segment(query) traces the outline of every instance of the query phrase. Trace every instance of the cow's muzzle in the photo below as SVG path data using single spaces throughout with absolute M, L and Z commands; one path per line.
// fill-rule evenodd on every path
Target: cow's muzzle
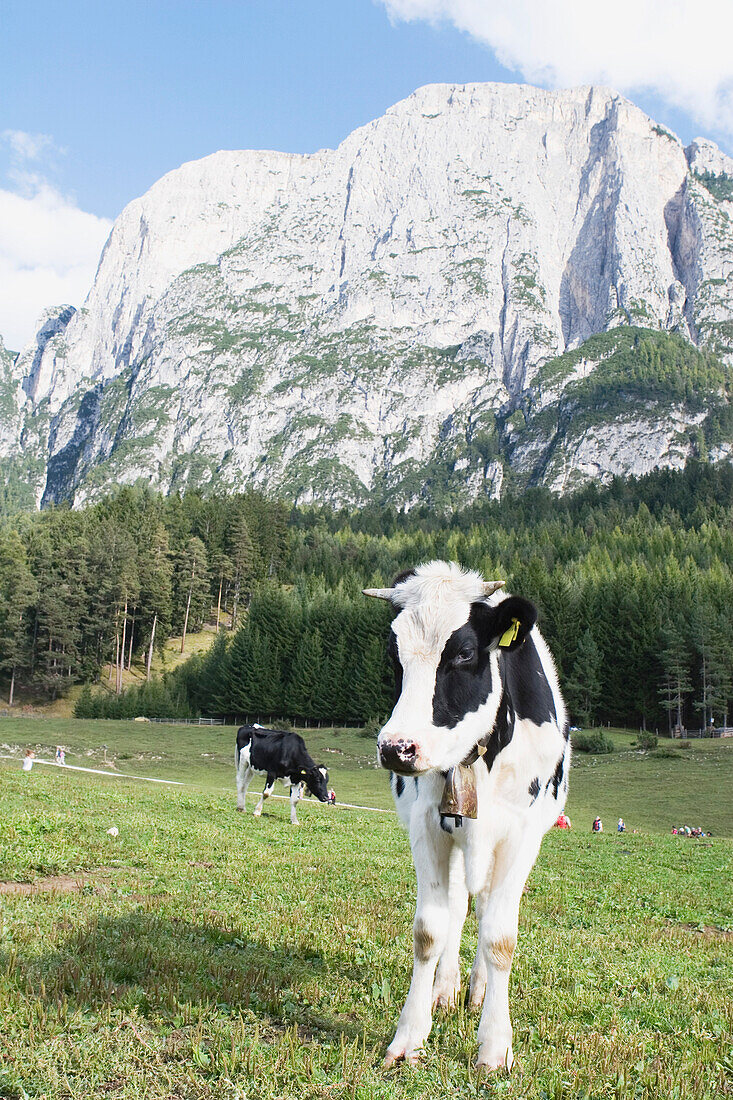
M 405 775 L 410 775 L 418 771 L 417 764 L 418 750 L 414 741 L 407 739 L 396 739 L 394 740 L 386 740 L 378 744 L 378 756 L 381 766 L 391 771 Z

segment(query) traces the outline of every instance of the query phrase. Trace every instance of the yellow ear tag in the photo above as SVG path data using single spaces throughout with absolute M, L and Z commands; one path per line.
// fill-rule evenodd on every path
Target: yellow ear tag
M 512 620 L 512 624 L 499 639 L 499 647 L 509 647 L 516 639 L 518 635 L 520 627 L 520 621 L 514 617 Z

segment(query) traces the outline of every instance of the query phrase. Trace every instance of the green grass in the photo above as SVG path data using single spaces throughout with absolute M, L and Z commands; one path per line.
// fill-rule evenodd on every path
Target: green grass
M 722 1097 L 732 1089 L 731 840 L 687 841 L 666 835 L 689 787 L 702 825 L 725 811 L 733 768 L 733 745 L 701 741 L 676 757 L 639 757 L 630 748 L 630 736 L 611 731 L 619 750 L 610 756 L 580 759 L 571 776 L 573 832 L 548 834 L 523 901 L 511 989 L 517 1063 L 511 1075 L 479 1083 L 472 1067 L 477 1019 L 463 1010 L 437 1017 L 423 1066 L 386 1072 L 379 1066 L 409 983 L 415 884 L 407 839 L 394 817 L 304 803 L 299 830 L 289 827 L 287 803 L 270 801 L 261 819 L 234 813 L 232 730 L 128 723 L 6 719 L 0 725 L 0 743 L 69 746 L 67 760 L 97 767 L 114 749 L 117 769 L 186 780 L 187 788 L 164 787 L 37 766 L 26 776 L 15 762 L 0 761 L 0 881 L 37 881 L 38 894 L 0 894 L 0 1097 L 225 1100 L 457 1097 L 596 1098 Z M 312 755 L 328 762 L 340 800 L 387 806 L 386 777 L 372 767 L 373 743 L 355 731 L 308 731 Z M 643 831 L 619 836 L 610 830 L 618 797 L 626 823 Z M 463 970 L 469 969 L 477 929 L 471 914 L 464 939 Z M 607 834 L 590 836 L 590 816 L 605 813 Z M 48 876 L 57 876 L 66 889 L 47 892 Z

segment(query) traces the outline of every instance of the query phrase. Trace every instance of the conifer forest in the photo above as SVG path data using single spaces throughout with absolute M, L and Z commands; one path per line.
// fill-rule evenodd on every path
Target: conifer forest
M 148 490 L 127 489 L 79 510 L 59 508 L 4 517 L 0 534 L 0 685 L 5 701 L 53 699 L 76 683 L 85 685 L 75 705 L 78 717 L 197 716 L 337 724 L 368 723 L 388 714 L 392 704 L 392 674 L 385 654 L 391 608 L 361 595 L 363 587 L 388 585 L 398 572 L 433 558 L 453 559 L 537 603 L 540 626 L 554 654 L 574 725 L 608 723 L 670 732 L 677 727 L 698 730 L 728 724 L 733 698 L 733 467 L 693 461 L 682 471 L 660 471 L 641 478 L 590 486 L 562 499 L 538 488 L 499 501 L 482 501 L 451 515 L 420 507 L 404 513 L 376 506 L 352 513 L 322 507 L 292 508 L 256 493 L 206 496 L 196 492 L 164 498 Z M 169 639 L 204 627 L 217 633 L 212 647 L 158 678 L 151 674 L 152 656 Z M 122 672 L 134 662 L 147 673 L 136 686 L 123 689 Z

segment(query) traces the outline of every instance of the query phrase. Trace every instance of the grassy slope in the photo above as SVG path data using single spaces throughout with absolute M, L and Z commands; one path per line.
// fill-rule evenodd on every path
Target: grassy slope
M 726 794 L 733 786 L 733 740 L 694 740 L 688 750 L 677 749 L 674 742 L 660 741 L 660 755 L 633 750 L 634 734 L 613 729 L 611 736 L 617 751 L 607 756 L 575 754 L 568 811 L 576 828 L 586 830 L 598 812 L 608 830 L 623 815 L 629 830 L 669 833 L 673 824 L 699 825 L 717 836 L 733 837 L 733 802 Z M 171 726 L 133 722 L 11 718 L 0 720 L 0 744 L 34 748 L 41 757 L 52 758 L 55 745 L 62 742 L 68 751 L 67 763 L 95 767 L 104 766 L 105 760 L 120 772 L 181 780 L 203 789 L 233 789 L 233 763 L 234 727 Z M 312 756 L 328 767 L 339 800 L 390 809 L 393 803 L 383 773 L 374 766 L 374 741 L 360 730 L 303 730 Z
M 216 637 L 215 623 L 207 623 L 201 632 L 187 634 L 184 654 L 180 652 L 181 636 L 173 636 L 167 639 L 162 651 L 155 650 L 151 669 L 156 676 L 173 669 L 194 655 L 209 650 Z M 75 703 L 82 690 L 82 684 L 75 684 L 54 701 L 36 697 L 23 691 L 17 693 L 12 712 L 5 704 L 6 700 L 0 701 L 0 708 L 7 713 L 18 714 L 22 711 L 30 709 L 34 714 L 55 719 L 68 719 L 73 717 Z M 133 657 L 131 670 L 124 668 L 122 676 L 123 688 L 142 683 L 146 678 L 146 654 L 142 653 Z M 114 691 L 114 669 L 110 678 L 110 664 L 105 664 L 96 684 L 103 689 Z
M 733 745 L 697 744 L 683 760 L 622 755 L 581 761 L 572 776 L 575 832 L 548 835 L 524 899 L 511 989 L 518 1064 L 511 1077 L 478 1086 L 472 1068 L 476 1020 L 462 1011 L 437 1019 L 423 1068 L 384 1073 L 378 1065 L 409 981 L 414 882 L 407 840 L 393 817 L 305 804 L 299 831 L 288 826 L 286 805 L 271 802 L 261 820 L 233 813 L 231 730 L 7 719 L 0 726 L 0 741 L 53 745 L 59 738 L 94 767 L 104 755 L 101 744 L 116 745 L 118 768 L 185 778 L 191 787 L 167 788 L 39 767 L 24 776 L 15 763 L 0 762 L 0 879 L 23 880 L 86 872 L 81 891 L 0 898 L 0 1096 L 129 1100 L 281 1098 L 435 1098 L 481 1095 L 545 1100 L 549 1097 L 720 1097 L 733 1083 L 733 1063 L 725 1053 L 731 1036 L 731 953 L 733 842 L 692 842 L 663 835 L 589 836 L 582 815 L 604 806 L 610 787 L 624 792 L 624 816 L 664 832 L 675 811 L 662 800 L 677 797 L 679 770 L 690 777 L 704 821 L 730 788 Z M 307 738 L 317 759 L 336 746 L 339 798 L 387 805 L 384 777 L 370 766 L 373 746 L 359 734 L 311 731 Z M 658 769 L 659 795 L 644 805 L 636 785 L 646 768 Z M 475 921 L 470 916 L 463 947 L 466 970 L 475 941 Z

